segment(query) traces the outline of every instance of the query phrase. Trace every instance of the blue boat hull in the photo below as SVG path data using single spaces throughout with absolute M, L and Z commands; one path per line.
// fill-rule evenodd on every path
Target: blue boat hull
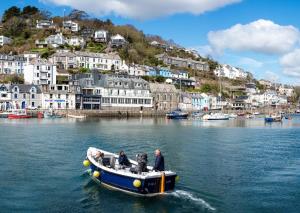
M 117 189 L 128 192 L 141 195 L 154 195 L 160 193 L 161 180 L 162 179 L 158 177 L 156 178 L 142 179 L 138 179 L 141 181 L 141 187 L 137 188 L 138 187 L 134 187 L 133 183 L 136 178 L 123 175 L 121 175 L 109 172 L 97 167 L 93 164 L 90 166 L 91 170 L 91 175 L 96 170 L 100 172 L 100 177 L 96 178 L 99 182 Z M 175 186 L 175 183 L 176 175 L 171 175 L 173 176 L 166 176 L 165 179 L 165 191 L 170 191 L 174 190 Z

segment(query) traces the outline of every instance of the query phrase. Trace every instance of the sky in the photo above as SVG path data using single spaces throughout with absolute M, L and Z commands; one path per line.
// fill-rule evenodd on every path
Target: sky
M 300 6 L 300 1 L 290 0 L 183 0 L 85 0 L 1 0 L 0 13 L 11 6 L 23 7 L 27 5 L 32 5 L 49 11 L 54 15 L 63 15 L 64 8 L 67 13 L 74 9 L 84 10 L 92 17 L 103 19 L 109 18 L 116 24 L 131 24 L 145 33 L 159 35 L 166 39 L 172 39 L 177 43 L 185 47 L 198 50 L 201 55 L 205 56 L 209 55 L 219 62 L 242 68 L 254 74 L 257 79 L 263 79 L 295 85 L 300 85 L 300 16 L 298 10 Z

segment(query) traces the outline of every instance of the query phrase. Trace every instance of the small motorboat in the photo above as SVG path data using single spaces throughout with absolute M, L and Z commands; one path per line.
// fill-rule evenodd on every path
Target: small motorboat
M 282 122 L 282 115 L 278 114 L 280 115 L 274 114 L 270 115 L 265 117 L 265 122 L 269 123 L 270 122 Z
M 96 148 L 90 147 L 87 151 L 87 155 L 86 160 L 84 160 L 83 164 L 90 167 L 89 174 L 91 175 L 92 179 L 99 183 L 117 190 L 137 195 L 148 196 L 153 196 L 165 193 L 166 192 L 173 191 L 175 187 L 175 183 L 178 178 L 176 173 L 171 171 L 158 172 L 153 170 L 152 166 L 147 166 L 147 172 L 133 173 L 131 168 L 135 168 L 138 164 L 136 161 L 130 160 L 131 167 L 124 167 L 119 165 L 118 160 L 118 155 Z M 95 158 L 96 153 L 99 151 L 104 154 L 102 164 L 99 164 Z
M 203 116 L 203 120 L 229 120 L 229 115 L 222 113 L 209 113 L 211 114 L 207 114 Z
M 237 114 L 233 113 L 232 113 L 228 115 L 230 119 L 235 119 L 239 116 Z
M 9 114 L 8 115 L 8 119 L 25 119 L 32 118 L 32 116 L 27 114 L 27 111 L 23 109 L 18 109 L 20 110 L 14 110 Z
M 67 117 L 71 118 L 80 119 L 85 119 L 86 117 L 86 115 L 79 115 L 67 114 Z
M 203 118 L 201 117 L 205 114 L 204 113 L 200 111 L 195 111 L 197 112 L 194 112 L 191 114 L 192 118 L 197 119 Z
M 5 111 L 0 113 L 0 118 L 8 118 L 8 115 L 13 113 L 11 112 L 13 111 Z
M 188 113 L 184 112 L 180 109 L 176 109 L 178 110 L 175 110 L 171 112 L 166 114 L 166 117 L 169 119 L 187 119 L 188 115 Z
M 44 118 L 51 119 L 58 118 L 62 118 L 62 116 L 54 113 L 52 110 L 50 110 L 45 112 L 44 113 Z

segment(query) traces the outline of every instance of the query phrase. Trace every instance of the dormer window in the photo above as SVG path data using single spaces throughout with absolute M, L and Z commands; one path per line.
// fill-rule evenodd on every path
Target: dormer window
M 14 87 L 14 91 L 17 92 L 18 92 L 18 87 Z

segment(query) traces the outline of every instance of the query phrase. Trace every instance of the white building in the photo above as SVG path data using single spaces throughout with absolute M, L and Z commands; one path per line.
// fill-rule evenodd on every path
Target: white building
M 66 51 L 61 51 L 54 53 L 48 60 L 57 66 L 57 69 L 61 69 L 65 70 L 72 69 L 77 67 L 77 63 L 76 56 L 74 53 Z
M 82 67 L 90 69 L 105 70 L 120 70 L 120 69 L 123 64 L 123 63 L 120 57 L 117 53 L 110 53 L 108 54 L 102 53 L 82 52 L 77 51 L 79 52 L 75 52 L 78 67 Z
M 293 96 L 294 92 L 294 88 L 290 86 L 286 85 L 280 85 L 280 87 L 278 89 L 279 94 L 281 95 L 285 95 L 289 97 Z
M 53 20 L 37 20 L 36 23 L 36 28 L 39 29 L 51 29 L 55 28 L 55 26 L 53 22 Z
M 56 77 L 57 73 L 56 69 L 56 65 L 53 64 L 44 59 L 34 59 L 24 67 L 24 78 L 25 84 L 45 85 L 50 85 L 56 84 Z
M 67 42 L 63 35 L 61 34 L 63 33 L 59 33 L 55 35 L 51 35 L 45 39 L 45 42 L 52 47 L 55 48 L 59 47 L 59 46 L 63 45 Z
M 101 78 L 95 86 L 95 90 L 96 94 L 101 95 L 102 99 L 101 107 L 143 107 L 147 108 L 152 107 L 152 97 L 150 91 L 149 83 L 141 78 L 135 78 L 123 76 L 111 75 L 101 75 Z
M 67 43 L 71 46 L 79 46 L 84 47 L 86 43 L 84 39 L 81 37 L 76 36 L 72 36 L 71 38 L 67 40 Z
M 104 30 L 97 30 L 96 32 L 95 30 L 94 37 L 95 41 L 97 42 L 101 42 L 106 43 L 108 40 L 108 31 Z
M 9 38 L 2 35 L 0 37 L 0 46 L 3 46 L 7 44 L 11 44 L 12 43 L 12 39 Z
M 220 65 L 214 72 L 216 76 L 221 77 L 226 77 L 230 79 L 243 79 L 247 78 L 248 74 L 243 70 L 239 68 L 234 67 L 229 65 L 223 64 L 225 65 Z
M 137 65 L 133 64 L 132 66 L 131 64 L 128 68 L 128 69 L 127 73 L 132 76 L 146 76 L 150 73 L 149 72 L 146 66 Z
M 75 95 L 74 91 L 71 90 L 69 85 L 48 85 L 42 89 L 42 108 L 45 109 L 75 109 Z
M 66 29 L 67 29 L 73 32 L 78 32 L 80 29 L 80 27 L 78 23 L 76 22 L 74 22 L 70 20 L 66 21 L 64 21 L 63 24 L 63 28 Z
M 115 35 L 111 37 L 110 45 L 113 47 L 120 47 L 126 44 L 127 44 L 127 42 L 125 38 L 119 34 Z
M 11 94 L 11 102 L 13 106 L 14 109 L 18 109 L 35 108 L 40 108 L 41 106 L 41 90 L 39 86 L 35 85 L 16 84 L 10 85 L 9 90 Z
M 24 70 L 24 67 L 26 63 L 26 59 L 22 56 L 14 55 L 7 55 L 3 54 L 1 55 L 0 56 L 0 74 L 23 74 Z
M 271 106 L 286 105 L 287 103 L 287 96 L 282 95 L 278 95 L 275 90 L 267 90 L 265 93 L 261 94 L 254 94 L 249 96 L 249 101 L 247 101 L 253 105 L 251 106 L 260 107 L 267 106 Z

